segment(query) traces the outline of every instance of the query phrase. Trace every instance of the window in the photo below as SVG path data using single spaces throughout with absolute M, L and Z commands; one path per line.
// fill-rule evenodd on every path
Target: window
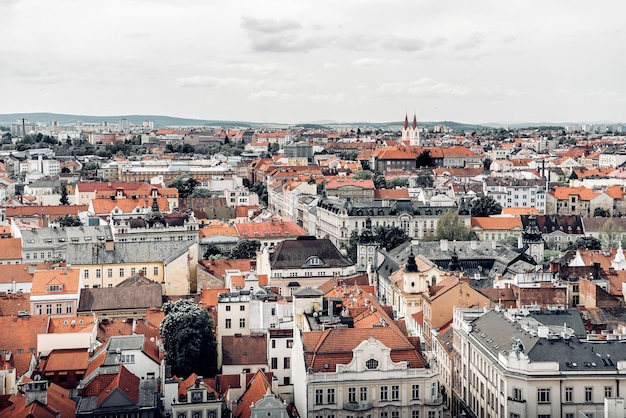
M 277 359 L 276 357 L 272 357 L 271 360 L 271 368 L 273 369 L 277 369 L 278 367 L 277 363 Z
M 565 416 L 565 418 L 574 418 L 574 413 L 566 413 Z
M 383 401 L 388 401 L 388 386 L 381 386 L 380 389 L 380 400 Z
M 513 394 L 512 398 L 515 400 L 522 400 L 522 390 L 519 388 L 513 388 Z
M 123 353 L 120 357 L 121 362 L 124 363 L 134 363 L 135 359 L 135 358 L 134 354 L 126 354 L 125 356 Z
M 119 268 L 119 277 L 124 277 L 125 274 L 124 269 L 125 268 Z
M 573 401 L 573 388 L 571 387 L 566 387 L 565 390 L 565 402 L 568 403 L 572 403 Z
M 593 394 L 593 388 L 591 387 L 585 387 L 585 402 L 592 402 Z
M 83 269 L 83 277 L 86 279 L 90 278 L 89 277 L 89 270 L 85 269 L 84 271 Z
M 56 314 L 62 314 L 62 304 L 58 303 L 57 305 L 56 303 Z
M 246 319 L 244 318 L 240 318 L 239 323 L 240 328 L 245 328 L 246 326 Z
M 271 343 L 271 348 L 274 349 L 276 348 L 276 340 L 272 340 Z
M 153 267 L 153 274 L 154 276 L 158 276 L 159 274 L 159 267 Z
M 612 398 L 612 387 L 610 386 L 605 386 L 604 389 L 604 397 L 607 398 Z
M 392 411 L 391 414 L 391 418 L 399 418 L 399 411 Z
M 51 284 L 53 285 L 48 285 L 48 289 L 47 287 L 48 292 L 59 292 L 63 290 L 63 288 L 61 284 Z
M 350 387 L 348 390 L 348 402 L 356 402 L 356 388 L 354 387 Z
M 436 418 L 436 412 L 434 411 L 428 411 L 428 418 Z
M 35 311 L 36 315 L 41 315 L 42 313 L 42 306 L 41 304 L 37 304 L 36 306 L 35 304 Z
M 393 385 L 391 389 L 391 399 L 395 401 L 399 400 L 399 386 L 397 385 Z
M 366 368 L 370 370 L 373 370 L 378 368 L 378 361 L 375 359 L 370 359 L 366 361 Z
M 327 403 L 330 404 L 334 404 L 335 402 L 335 390 L 334 388 L 331 388 L 327 389 Z
M 412 387 L 412 400 L 416 400 L 420 399 L 420 385 L 418 384 L 413 384 Z
M 226 305 L 225 310 L 226 311 L 228 312 L 231 311 L 231 307 L 230 305 Z
M 66 314 L 71 314 L 72 312 L 72 306 L 71 304 L 67 304 L 66 307 Z
M 323 403 L 323 390 L 321 389 L 316 389 L 315 392 L 315 404 L 318 405 L 322 405 Z
M 537 399 L 538 403 L 550 403 L 550 388 L 539 388 L 537 391 Z
M 134 267 L 133 266 L 130 270 L 130 275 L 133 276 L 136 274 L 136 268 Z
M 284 357 L 284 369 L 290 369 L 290 357 Z
M 242 311 L 245 311 L 245 305 L 240 305 L 239 307 L 240 309 L 238 310 Z
M 108 278 L 112 278 L 113 276 L 113 270 L 112 268 L 108 268 L 107 271 L 107 276 Z
M 47 304 L 46 307 L 46 313 L 47 315 L 51 315 L 52 313 L 52 306 L 51 304 Z
M 367 401 L 367 387 L 361 387 L 360 390 L 360 401 Z
M 101 269 L 97 268 L 95 271 L 96 275 L 96 278 L 101 278 Z
M 413 410 L 411 414 L 411 418 L 420 418 L 420 411 L 418 410 Z
M 290 376 L 285 376 L 283 379 L 283 384 L 286 385 L 290 385 Z
M 225 327 L 226 329 L 230 329 L 231 327 L 231 319 L 229 318 L 228 317 L 225 321 Z
M 286 342 L 286 348 L 292 348 L 293 344 L 293 340 L 292 339 L 288 339 Z

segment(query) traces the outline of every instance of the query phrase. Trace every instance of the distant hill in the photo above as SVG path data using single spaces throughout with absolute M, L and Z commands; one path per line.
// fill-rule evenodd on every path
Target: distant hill
M 152 121 L 155 128 L 172 127 L 211 126 L 250 128 L 272 127 L 277 128 L 295 126 L 310 128 L 318 128 L 342 126 L 350 126 L 363 129 L 398 130 L 402 129 L 404 121 L 386 122 L 347 122 L 325 121 L 295 124 L 267 123 L 259 123 L 240 121 L 209 120 L 182 118 L 159 115 L 134 115 L 100 116 L 78 115 L 51 113 L 14 113 L 10 114 L 0 114 L 0 126 L 7 126 L 14 123 L 23 118 L 30 122 L 50 124 L 53 120 L 62 125 L 74 123 L 80 121 L 87 123 L 99 123 L 106 122 L 118 125 L 122 119 L 127 119 L 133 126 L 142 126 L 144 121 Z M 492 129 L 492 127 L 483 125 L 474 125 L 448 121 L 438 122 L 419 122 L 420 127 L 431 128 L 436 125 L 444 125 L 454 130 L 465 131 Z

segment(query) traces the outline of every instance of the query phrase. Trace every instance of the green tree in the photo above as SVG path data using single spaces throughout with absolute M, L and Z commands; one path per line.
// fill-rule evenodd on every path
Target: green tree
M 203 255 L 203 259 L 209 259 L 214 256 L 223 256 L 223 254 L 221 250 L 214 244 L 209 244 Z
M 465 224 L 463 220 L 457 212 L 453 211 L 447 211 L 439 218 L 435 233 L 436 240 L 446 239 L 451 241 L 454 240 L 460 240 L 458 241 L 467 240 L 470 236 L 470 229 Z
M 602 246 L 601 241 L 594 237 L 580 237 L 573 242 L 569 242 L 567 249 L 570 250 L 574 250 L 580 248 L 584 248 L 588 250 L 601 250 Z
M 611 215 L 609 210 L 602 208 L 598 207 L 594 209 L 593 217 L 610 217 L 610 215 Z
M 213 329 L 213 322 L 207 311 L 202 309 L 190 299 L 180 299 L 174 302 L 167 302 L 161 307 L 165 315 L 160 327 L 160 331 L 164 344 L 166 364 L 171 366 L 172 374 L 184 378 L 195 372 L 199 375 L 213 377 L 217 372 L 217 341 Z
M 622 231 L 620 227 L 610 217 L 603 225 L 600 229 L 599 232 L 600 241 L 603 249 L 608 251 L 613 248 L 617 248 L 622 237 Z
M 65 184 L 62 185 L 61 193 L 60 204 L 63 205 L 69 205 L 69 201 L 67 188 Z
M 407 183 L 409 183 L 407 178 L 406 178 L 397 177 L 392 179 L 387 182 L 386 188 L 390 189 L 401 188 L 407 188 L 409 184 Z
M 428 150 L 424 150 L 416 159 L 416 166 L 417 168 L 428 167 L 432 167 L 434 166 L 434 162 L 431 156 L 430 155 L 430 151 Z
M 357 258 L 357 248 L 359 237 L 358 230 L 354 229 L 351 233 L 348 244 L 341 245 L 346 251 L 348 258 L 356 264 Z
M 374 184 L 374 187 L 377 189 L 383 189 L 387 187 L 387 183 L 385 177 L 382 175 L 376 175 L 373 180 Z
M 374 230 L 376 240 L 380 245 L 381 247 L 386 249 L 386 251 L 390 251 L 403 243 L 410 241 L 410 238 L 403 229 L 393 226 L 377 226 Z
M 260 248 L 261 244 L 259 240 L 249 239 L 240 239 L 237 243 L 231 250 L 228 256 L 229 259 L 252 259 L 256 258 L 256 253 Z
M 264 182 L 258 181 L 254 183 L 253 183 L 251 187 L 249 189 L 250 191 L 256 193 L 259 197 L 259 201 L 266 206 L 267 206 L 268 202 L 268 194 L 267 187 Z
M 271 143 L 269 147 L 269 152 L 271 155 L 275 155 L 280 149 L 280 145 L 277 143 Z
M 194 190 L 200 183 L 194 178 L 187 175 L 180 175 L 166 186 L 168 187 L 172 187 L 177 189 L 179 194 L 179 198 L 185 198 L 190 197 Z
M 67 227 L 82 226 L 83 224 L 81 220 L 77 217 L 71 216 L 73 215 L 66 214 L 55 219 L 54 222 L 59 223 L 59 225 L 63 227 Z
M 486 217 L 492 215 L 500 214 L 502 212 L 502 208 L 500 204 L 495 201 L 492 196 L 486 195 L 472 200 L 471 205 L 471 215 L 477 217 Z
M 365 180 L 372 179 L 373 175 L 373 173 L 371 171 L 367 170 L 362 170 L 357 172 L 351 177 L 356 180 Z
M 426 171 L 420 171 L 417 176 L 416 181 L 416 185 L 417 187 L 428 188 L 432 188 L 434 185 L 434 179 L 431 173 L 430 173 Z
M 205 188 L 196 187 L 192 192 L 190 196 L 190 197 L 195 198 L 206 198 L 211 196 L 211 191 Z

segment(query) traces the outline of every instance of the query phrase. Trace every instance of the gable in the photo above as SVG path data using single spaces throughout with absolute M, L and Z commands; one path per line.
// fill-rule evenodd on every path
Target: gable
M 110 408 L 114 407 L 135 406 L 135 402 L 119 388 L 114 388 L 102 401 L 98 406 L 98 408 Z

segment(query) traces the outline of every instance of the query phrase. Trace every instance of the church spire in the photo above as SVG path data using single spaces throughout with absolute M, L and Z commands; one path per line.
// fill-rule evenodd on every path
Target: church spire
M 412 124 L 412 128 L 415 130 L 417 127 L 417 123 L 416 114 L 414 113 L 413 123 Z
M 409 125 L 408 118 L 408 114 L 406 114 L 405 117 L 404 128 L 405 130 L 408 129 Z

